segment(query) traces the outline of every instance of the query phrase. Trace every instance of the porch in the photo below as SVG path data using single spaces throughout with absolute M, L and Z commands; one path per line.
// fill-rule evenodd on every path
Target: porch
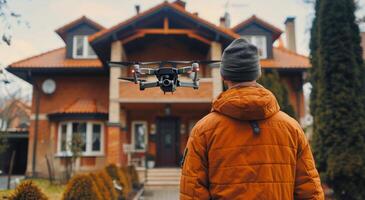
M 211 104 L 207 102 L 203 103 L 196 103 L 189 102 L 176 103 L 165 101 L 167 102 L 145 103 L 123 103 L 121 107 L 126 126 L 125 127 L 125 136 L 123 146 L 123 151 L 127 157 L 126 160 L 129 165 L 134 165 L 140 168 L 175 168 L 179 167 L 182 156 L 184 150 L 191 130 L 197 121 L 209 113 Z

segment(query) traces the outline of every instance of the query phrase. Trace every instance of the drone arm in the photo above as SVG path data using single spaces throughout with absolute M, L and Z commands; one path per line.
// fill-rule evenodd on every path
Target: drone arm
M 190 87 L 196 89 L 200 88 L 199 87 L 199 82 L 179 82 L 178 86 L 181 87 Z
M 151 75 L 155 75 L 155 72 L 156 70 L 152 68 L 140 68 L 139 70 L 141 74 Z
M 140 90 L 145 90 L 143 89 L 157 87 L 159 86 L 158 83 L 158 82 L 140 82 Z
M 186 67 L 179 68 L 178 70 L 178 74 L 185 74 L 192 71 L 194 69 L 190 66 L 186 66 Z

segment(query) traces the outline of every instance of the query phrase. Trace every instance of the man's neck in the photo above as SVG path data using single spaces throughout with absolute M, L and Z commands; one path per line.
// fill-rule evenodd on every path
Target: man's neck
M 258 83 L 254 80 L 255 81 L 246 82 L 242 82 L 238 83 L 230 82 L 228 83 L 228 87 L 229 89 L 234 88 L 241 87 L 256 86 L 257 84 Z

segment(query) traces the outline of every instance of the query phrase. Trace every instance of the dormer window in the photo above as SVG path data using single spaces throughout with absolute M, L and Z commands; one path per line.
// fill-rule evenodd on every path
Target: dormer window
M 260 58 L 262 59 L 266 59 L 267 57 L 267 43 L 266 38 L 265 36 L 255 35 L 244 35 L 246 36 L 241 36 L 250 43 L 254 45 L 258 48 Z
M 84 35 L 77 35 L 73 37 L 73 58 L 95 58 L 97 57 L 95 53 L 89 44 L 88 40 L 88 36 Z

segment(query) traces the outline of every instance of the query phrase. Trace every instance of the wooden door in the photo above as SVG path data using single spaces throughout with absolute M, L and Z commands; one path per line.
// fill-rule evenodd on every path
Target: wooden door
M 178 162 L 179 136 L 179 122 L 178 118 L 170 117 L 165 117 L 161 118 L 157 118 L 157 139 L 156 143 L 157 147 L 156 164 L 156 166 L 161 167 L 174 167 L 178 166 Z

